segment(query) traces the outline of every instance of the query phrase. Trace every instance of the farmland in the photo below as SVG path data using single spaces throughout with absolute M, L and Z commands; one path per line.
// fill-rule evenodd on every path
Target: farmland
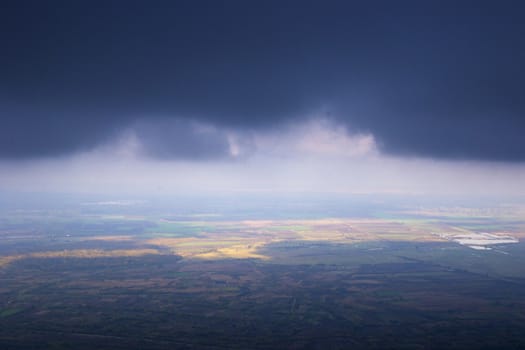
M 1 349 L 92 349 L 250 348 L 261 349 L 290 348 L 303 349 L 386 348 L 385 344 L 395 344 L 395 348 L 418 349 L 445 348 L 521 348 L 525 346 L 525 245 L 524 241 L 525 223 L 519 213 L 521 207 L 489 210 L 472 208 L 440 209 L 380 211 L 359 215 L 312 215 L 301 219 L 288 210 L 274 214 L 200 214 L 141 209 L 142 214 L 119 208 L 88 209 L 81 207 L 77 210 L 35 211 L 6 211 L 1 218 L 0 273 L 0 345 Z M 449 238 L 481 233 L 486 237 L 512 237 L 517 242 L 491 245 L 492 250 L 474 250 Z

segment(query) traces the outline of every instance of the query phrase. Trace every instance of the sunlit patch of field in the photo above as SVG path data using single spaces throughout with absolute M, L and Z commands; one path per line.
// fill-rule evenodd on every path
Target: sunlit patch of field
M 430 230 L 424 227 L 415 228 L 410 225 L 398 222 L 382 220 L 347 220 L 330 219 L 326 220 L 317 220 L 308 222 L 309 230 L 302 230 L 297 232 L 301 240 L 318 241 L 327 241 L 341 243 L 351 243 L 367 241 L 390 240 L 413 241 L 437 241 L 439 239 L 432 235 Z
M 167 248 L 173 253 L 185 257 L 190 257 L 206 259 L 241 258 L 256 258 L 264 259 L 268 258 L 255 252 L 266 243 L 246 238 L 239 237 L 235 238 L 226 238 L 220 240 L 214 237 L 207 238 L 163 238 L 149 239 L 146 243 Z
M 274 224 L 274 221 L 270 220 L 246 220 L 240 222 L 241 225 L 250 228 L 264 228 L 268 227 L 273 224 Z
M 198 232 L 198 236 L 174 237 L 156 237 L 143 241 L 143 243 L 169 249 L 173 253 L 187 258 L 210 259 L 244 259 L 253 258 L 265 260 L 271 259 L 263 251 L 265 247 L 278 242 L 308 242 L 317 243 L 322 242 L 342 244 L 352 244 L 369 241 L 422 241 L 431 242 L 445 240 L 432 234 L 432 226 L 412 225 L 397 221 L 378 219 L 349 219 L 327 218 L 312 220 L 263 220 L 212 222 L 207 221 L 205 225 L 197 222 L 179 223 L 180 225 L 189 224 L 192 230 L 199 226 L 204 229 Z
M 42 258 L 56 258 L 60 257 L 67 258 L 88 258 L 111 257 L 134 257 L 155 254 L 159 254 L 159 251 L 155 249 L 121 249 L 113 250 L 91 249 L 83 249 L 71 250 L 57 251 L 41 252 L 29 254 L 27 257 Z
M 223 248 L 242 243 L 243 241 L 226 239 L 222 240 L 214 240 L 210 238 L 195 238 L 191 237 L 189 238 L 155 238 L 147 240 L 145 243 L 152 245 L 168 248 L 173 253 L 185 257 L 191 257 L 199 254 L 218 249 Z
M 469 233 L 470 229 L 425 220 L 410 222 L 387 219 L 362 219 L 327 218 L 323 219 L 293 220 L 208 221 L 175 221 L 165 222 L 160 226 L 153 229 L 158 232 L 149 232 L 145 235 L 139 234 L 135 235 L 101 234 L 82 236 L 73 243 L 99 241 L 102 248 L 104 243 L 126 242 L 137 246 L 130 249 L 78 249 L 38 252 L 0 257 L 0 267 L 10 264 L 12 261 L 32 257 L 40 258 L 53 257 L 78 257 L 83 258 L 125 256 L 139 256 L 149 254 L 173 254 L 187 258 L 208 259 L 255 259 L 268 260 L 270 255 L 265 249 L 279 242 L 295 242 L 303 244 L 315 244 L 322 242 L 349 245 L 365 242 L 392 241 L 417 242 L 442 242 L 447 241 L 446 237 L 439 236 L 434 232 Z M 167 236 L 163 234 L 172 231 L 178 233 L 173 236 Z
M 204 253 L 194 255 L 195 258 L 208 259 L 242 259 L 255 258 L 265 260 L 269 259 L 269 257 L 258 253 L 257 252 L 260 247 L 264 245 L 264 243 L 259 243 L 255 244 L 251 244 L 245 245 L 246 244 L 234 245 L 229 247 L 216 249 L 216 250 Z
M 141 248 L 139 249 L 121 249 L 113 250 L 91 249 L 79 249 L 56 251 L 48 251 L 23 254 L 0 257 L 0 267 L 6 266 L 15 261 L 30 258 L 91 258 L 114 257 L 138 257 L 148 255 L 161 254 L 158 250 L 154 249 Z
M 113 242 L 124 241 L 131 241 L 135 238 L 129 235 L 110 235 L 108 236 L 102 236 L 90 237 L 89 240 L 102 241 L 109 241 Z
M 23 258 L 23 256 L 21 255 L 14 255 L 12 256 L 8 256 L 0 257 L 0 268 L 4 267 L 15 261 Z

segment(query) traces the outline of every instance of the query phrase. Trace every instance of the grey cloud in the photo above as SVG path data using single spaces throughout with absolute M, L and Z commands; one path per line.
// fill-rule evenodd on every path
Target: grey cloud
M 157 119 L 155 120 L 143 120 L 135 122 L 128 131 L 132 133 L 138 143 L 138 151 L 139 155 L 165 160 L 176 159 L 201 160 L 214 159 L 227 159 L 232 157 L 227 133 L 223 130 L 182 119 Z
M 0 61 L 0 158 L 16 158 L 52 156 L 85 150 L 114 138 L 134 124 L 138 116 L 153 116 L 139 133 L 151 155 L 168 158 L 208 159 L 228 156 L 224 135 L 180 131 L 177 121 L 169 128 L 154 124 L 162 115 L 249 133 L 254 130 L 277 128 L 286 123 L 301 123 L 314 112 L 322 111 L 357 132 L 373 134 L 384 153 L 436 158 L 525 161 L 525 140 L 519 132 L 525 129 L 524 70 L 525 54 L 525 5 L 519 1 L 386 1 L 362 2 L 334 1 L 273 1 L 251 2 L 233 1 L 159 1 L 154 5 L 138 1 L 29 1 L 3 2 L 0 9 L 0 41 L 3 51 Z

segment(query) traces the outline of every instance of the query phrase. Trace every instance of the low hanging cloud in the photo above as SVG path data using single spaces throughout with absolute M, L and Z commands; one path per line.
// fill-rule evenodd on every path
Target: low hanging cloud
M 193 160 L 197 161 L 215 159 L 226 159 L 231 157 L 230 144 L 226 133 L 223 131 L 213 126 L 188 120 L 180 119 L 162 119 L 154 121 L 148 120 L 143 120 L 135 122 L 124 133 L 124 137 L 130 138 L 132 143 L 138 156 L 149 157 L 162 160 Z
M 108 143 L 91 151 L 79 153 L 69 157 L 53 158 L 24 162 L 0 162 L 0 191 L 77 192 L 129 195 L 135 198 L 152 195 L 263 193 L 332 193 L 349 195 L 359 193 L 378 193 L 452 195 L 493 195 L 504 196 L 525 195 L 524 179 L 525 165 L 504 163 L 440 161 L 418 158 L 407 158 L 387 156 L 377 151 L 377 146 L 370 135 L 348 133 L 341 125 L 312 120 L 308 123 L 274 132 L 255 133 L 248 139 L 245 134 L 237 135 L 226 129 L 213 129 L 212 136 L 220 141 L 220 158 L 212 158 L 205 161 L 195 159 L 195 155 L 170 154 L 169 162 L 165 157 L 173 142 L 157 140 L 153 148 L 129 130 L 117 138 L 118 142 Z M 185 125 L 186 133 L 201 132 L 210 133 L 206 126 L 199 125 L 195 131 L 191 123 L 179 122 L 177 126 Z M 204 150 L 209 144 L 200 145 Z M 353 152 L 341 152 L 342 148 Z M 161 155 L 152 155 L 153 150 Z
M 142 119 L 135 122 L 110 141 L 94 151 L 125 158 L 146 159 L 161 161 L 184 161 L 188 162 L 211 161 L 237 161 L 244 162 L 253 157 L 268 157 L 278 159 L 319 158 L 333 158 L 344 159 L 369 157 L 379 154 L 373 135 L 367 134 L 351 134 L 345 126 L 321 117 L 311 117 L 300 123 L 288 123 L 276 129 L 246 131 L 242 132 L 201 122 L 179 118 Z

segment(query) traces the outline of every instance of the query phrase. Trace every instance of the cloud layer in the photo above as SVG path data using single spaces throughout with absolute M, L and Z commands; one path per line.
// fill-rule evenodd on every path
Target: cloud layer
M 312 114 L 320 115 L 356 135 L 369 135 L 382 153 L 445 159 L 487 160 L 521 162 L 525 160 L 525 140 L 520 133 L 525 127 L 525 41 L 524 4 L 518 1 L 380 1 L 364 2 L 330 1 L 265 1 L 256 3 L 243 1 L 158 1 L 154 5 L 136 1 L 14 1 L 3 3 L 0 12 L 0 42 L 3 48 L 0 60 L 0 157 L 14 159 L 50 157 L 89 150 L 119 139 L 131 130 L 140 142 L 143 154 L 154 158 L 203 160 L 231 158 L 240 141 L 247 150 L 253 134 L 284 129 L 291 124 L 300 125 L 308 121 Z M 343 152 L 352 152 L 353 144 L 338 143 Z

